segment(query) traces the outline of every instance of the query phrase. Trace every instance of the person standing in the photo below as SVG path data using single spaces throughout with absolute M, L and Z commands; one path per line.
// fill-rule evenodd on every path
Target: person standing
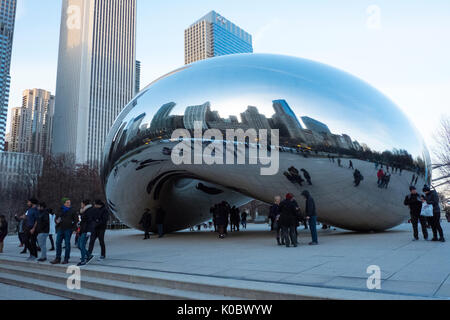
M 229 212 L 227 205 L 227 204 L 224 200 L 222 203 L 218 205 L 217 212 L 217 222 L 219 233 L 219 237 L 220 239 L 224 239 L 225 237 L 227 225 L 228 220 Z
M 281 235 L 281 229 L 282 229 L 280 221 L 279 222 L 280 216 L 280 212 L 281 196 L 276 196 L 274 199 L 274 203 L 270 208 L 270 216 L 269 216 L 272 221 L 272 230 L 276 230 L 276 238 L 278 245 L 283 245 L 284 243 L 284 237 L 282 242 Z
M 413 241 L 418 241 L 419 239 L 418 222 L 421 226 L 423 235 L 425 240 L 428 240 L 428 232 L 426 224 L 426 218 L 421 215 L 422 207 L 422 202 L 418 193 L 417 192 L 416 187 L 412 186 L 410 188 L 410 195 L 407 195 L 404 201 L 404 205 L 410 207 L 411 222 L 413 227 L 414 239 Z
M 166 212 L 165 211 L 161 206 L 159 206 L 156 213 L 156 222 L 159 238 L 163 238 L 164 234 L 164 225 Z
M 4 215 L 1 215 L 0 218 L 0 253 L 3 253 L 4 245 L 4 241 L 6 237 L 8 234 L 8 224 Z
M 79 234 L 80 234 L 78 241 L 78 248 L 80 249 L 81 257 L 81 262 L 76 266 L 83 266 L 87 264 L 88 252 L 86 248 L 87 241 L 91 237 L 94 230 L 94 217 L 95 211 L 90 201 L 88 200 L 83 200 L 81 204 L 80 215 L 80 230 Z
M 89 253 L 88 251 L 89 256 L 88 261 L 90 261 L 93 257 L 92 253 L 94 248 L 95 242 L 98 237 L 101 249 L 101 254 L 100 259 L 103 260 L 106 258 L 106 248 L 104 239 L 109 219 L 109 213 L 104 203 L 100 200 L 95 200 L 95 228 L 90 240 L 89 249 Z
M 37 222 L 37 218 L 39 214 L 37 208 L 38 200 L 33 198 L 28 200 L 27 204 L 29 209 L 26 213 L 26 216 L 24 224 L 24 235 L 25 249 L 23 250 L 29 249 L 30 255 L 27 261 L 35 261 L 37 258 L 37 244 L 36 246 L 37 238 L 36 230 Z
M 248 215 L 246 210 L 244 210 L 241 215 L 241 224 L 244 230 L 246 230 L 247 226 L 247 217 Z
M 150 239 L 150 232 L 152 220 L 150 209 L 147 208 L 144 212 L 144 213 L 139 223 L 143 228 L 145 233 L 144 240 L 146 240 Z
M 354 168 L 352 160 L 349 160 L 349 169 L 355 170 L 354 169 Z
M 280 212 L 280 216 L 279 220 L 281 224 L 282 230 L 282 236 L 284 240 L 286 247 L 290 247 L 291 243 L 294 247 L 298 247 L 297 240 L 297 236 L 295 231 L 296 227 L 296 222 L 298 206 L 297 202 L 294 200 L 294 196 L 290 193 L 286 195 L 286 199 L 282 202 L 280 204 L 279 208 Z
M 301 169 L 301 171 L 302 171 L 305 178 L 309 185 L 312 185 L 312 180 L 311 176 L 308 171 L 304 170 L 306 169 Z
M 54 237 L 56 234 L 56 230 L 55 215 L 53 209 L 48 209 L 49 217 L 49 238 L 51 245 L 51 249 L 48 251 L 55 251 L 55 248 Z
M 433 205 L 433 217 L 431 220 L 431 225 L 433 234 L 433 238 L 432 241 L 438 241 L 445 242 L 445 239 L 443 234 L 443 230 L 440 223 L 441 217 L 441 213 L 439 203 L 439 197 L 436 191 L 435 190 L 431 190 L 429 186 L 425 186 L 423 190 L 425 194 L 426 200 L 428 204 Z M 439 239 L 438 236 L 438 232 L 439 234 Z
M 25 215 L 21 216 L 20 217 L 16 214 L 14 218 L 18 224 L 17 223 L 17 228 L 18 236 L 20 244 L 19 247 L 25 249 L 20 253 L 25 255 L 26 251 L 24 239 L 24 219 Z
M 63 205 L 58 213 L 55 214 L 55 218 L 57 234 L 56 243 L 56 255 L 55 259 L 50 264 L 61 264 L 62 251 L 62 245 L 63 239 L 65 244 L 65 255 L 63 263 L 65 265 L 69 263 L 71 250 L 71 245 L 70 241 L 73 233 L 77 227 L 78 220 L 78 216 L 74 210 L 71 205 L 71 200 L 67 198 L 63 198 L 62 201 Z
M 315 202 L 308 191 L 306 189 L 302 194 L 306 200 L 306 203 L 305 214 L 309 222 L 310 230 L 311 230 L 312 242 L 308 244 L 310 245 L 318 245 L 317 224 L 317 216 Z
M 39 204 L 38 209 L 39 214 L 38 214 L 36 231 L 38 244 L 41 249 L 41 253 L 38 262 L 43 262 L 47 261 L 47 249 L 46 244 L 49 233 L 50 227 L 50 221 L 48 212 L 46 206 L 43 202 Z
M 379 188 L 382 184 L 383 180 L 385 174 L 384 173 L 383 169 L 381 167 L 377 174 L 378 180 L 377 185 L 378 183 Z

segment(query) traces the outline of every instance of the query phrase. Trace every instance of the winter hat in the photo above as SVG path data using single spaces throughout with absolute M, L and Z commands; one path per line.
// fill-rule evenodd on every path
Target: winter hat
M 294 198 L 293 194 L 289 193 L 286 195 L 286 199 L 288 200 L 292 200 Z
M 65 197 L 64 198 L 63 197 L 61 201 L 62 203 L 63 206 L 68 200 L 71 200 L 69 198 Z
M 423 192 L 430 192 L 431 190 L 429 186 L 427 185 L 425 185 L 423 189 Z
M 411 191 L 416 190 L 417 190 L 415 186 L 410 186 L 409 190 Z

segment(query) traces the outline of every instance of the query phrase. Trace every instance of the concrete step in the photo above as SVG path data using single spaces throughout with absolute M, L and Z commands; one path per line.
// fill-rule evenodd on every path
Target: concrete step
M 72 300 L 130 300 L 130 297 L 121 295 L 83 288 L 79 290 L 69 290 L 66 285 L 53 282 L 20 276 L 9 273 L 0 272 L 0 282 L 9 285 L 32 290 Z
M 111 279 L 107 279 L 88 276 L 82 270 L 81 277 L 81 288 L 112 295 L 120 297 L 125 297 L 137 299 L 154 300 L 232 300 L 233 298 L 215 294 L 207 294 L 199 292 L 142 284 L 127 282 Z M 65 268 L 55 268 L 46 271 L 43 264 L 38 264 L 41 268 L 33 268 L 36 264 L 26 266 L 22 266 L 2 264 L 0 270 L 3 279 L 6 279 L 8 274 L 13 276 L 13 280 L 22 279 L 24 283 L 30 279 L 44 282 L 45 285 L 54 284 L 59 288 L 65 286 L 69 275 L 64 272 Z M 100 296 L 101 299 L 108 299 L 108 295 L 104 298 Z

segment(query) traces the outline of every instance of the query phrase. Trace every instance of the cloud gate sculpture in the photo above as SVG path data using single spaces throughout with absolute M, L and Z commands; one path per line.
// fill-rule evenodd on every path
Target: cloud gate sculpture
M 245 54 L 220 57 L 198 62 L 176 70 L 154 81 L 134 98 L 118 117 L 106 142 L 102 175 L 109 206 L 112 212 L 130 227 L 140 229 L 139 221 L 147 207 L 154 212 L 160 205 L 166 212 L 166 232 L 178 231 L 211 219 L 210 209 L 213 205 L 225 201 L 237 207 L 255 199 L 270 203 L 276 195 L 294 194 L 303 210 L 304 204 L 301 193 L 307 189 L 316 201 L 319 221 L 345 229 L 359 231 L 384 231 L 405 222 L 409 216 L 409 211 L 402 203 L 411 183 L 420 189 L 431 181 L 430 157 L 423 140 L 403 113 L 386 97 L 371 86 L 349 74 L 325 65 L 307 60 L 286 56 L 259 54 Z M 209 148 L 210 155 L 222 158 L 218 149 L 210 145 L 221 146 L 241 161 L 209 164 L 195 161 L 196 147 L 203 151 Z M 252 129 L 259 132 L 278 132 L 279 147 L 274 136 L 266 147 L 260 140 L 249 135 L 243 140 L 227 139 L 226 131 L 247 132 Z M 258 157 L 263 153 L 268 157 L 277 158 L 277 171 L 264 175 L 261 169 L 270 166 L 262 161 L 254 161 L 255 154 L 249 151 L 256 148 Z M 174 154 L 194 161 L 181 163 L 174 162 Z M 211 129 L 224 136 L 218 137 L 205 134 Z M 181 128 L 191 134 L 178 137 Z M 305 171 L 309 173 L 312 185 L 305 180 Z M 193 149 L 179 149 L 180 144 Z

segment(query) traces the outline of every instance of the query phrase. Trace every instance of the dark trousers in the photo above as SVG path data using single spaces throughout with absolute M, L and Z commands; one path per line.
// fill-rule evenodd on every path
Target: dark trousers
M 30 253 L 30 256 L 33 256 L 37 258 L 37 243 L 36 245 L 37 240 L 37 236 L 36 232 L 33 234 L 31 234 L 30 230 L 27 229 L 24 234 L 24 237 L 25 249 L 28 249 Z
M 150 239 L 150 231 L 151 227 L 145 227 L 144 229 L 145 235 L 144 239 Z
M 164 235 L 164 231 L 163 224 L 157 224 L 158 233 L 159 237 L 163 237 Z
M 49 239 L 51 243 L 52 248 L 51 249 L 51 250 L 55 250 L 55 245 L 53 237 L 53 235 L 49 235 Z
M 424 239 L 428 239 L 428 234 L 426 217 L 420 216 L 411 215 L 411 222 L 413 227 L 414 237 L 416 239 L 420 238 L 419 237 L 419 232 L 418 227 L 419 221 L 421 226 Z
M 64 230 L 59 230 L 57 231 L 56 244 L 56 259 L 61 259 L 62 253 L 62 243 L 64 239 L 65 245 L 65 256 L 64 260 L 69 262 L 70 258 L 71 249 L 71 245 L 70 241 L 72 236 L 73 230 L 71 229 L 68 229 Z
M 106 230 L 105 228 L 96 228 L 91 237 L 89 247 L 89 252 L 88 250 L 89 256 L 91 256 L 93 251 L 96 239 L 98 238 L 100 244 L 101 250 L 101 256 L 104 257 L 106 256 L 106 250 L 104 238 Z
M 282 228 L 280 224 L 278 223 L 276 223 L 277 240 L 279 241 L 283 244 L 285 244 L 285 241 L 283 237 L 282 236 Z
M 282 237 L 287 247 L 288 246 L 291 244 L 294 245 L 297 245 L 297 236 L 295 230 L 297 225 L 293 224 L 289 226 L 282 226 Z
M 314 243 L 318 243 L 317 225 L 317 216 L 313 216 L 309 218 L 309 223 L 311 234 L 313 244 Z
M 431 226 L 433 234 L 433 238 L 436 239 L 438 239 L 438 232 L 439 234 L 439 239 L 444 239 L 443 230 L 440 223 L 441 217 L 440 212 L 438 213 L 433 213 L 433 217 L 429 218 L 429 222 Z
M 21 245 L 25 245 L 24 236 L 24 232 L 22 232 L 18 234 L 18 237 Z

